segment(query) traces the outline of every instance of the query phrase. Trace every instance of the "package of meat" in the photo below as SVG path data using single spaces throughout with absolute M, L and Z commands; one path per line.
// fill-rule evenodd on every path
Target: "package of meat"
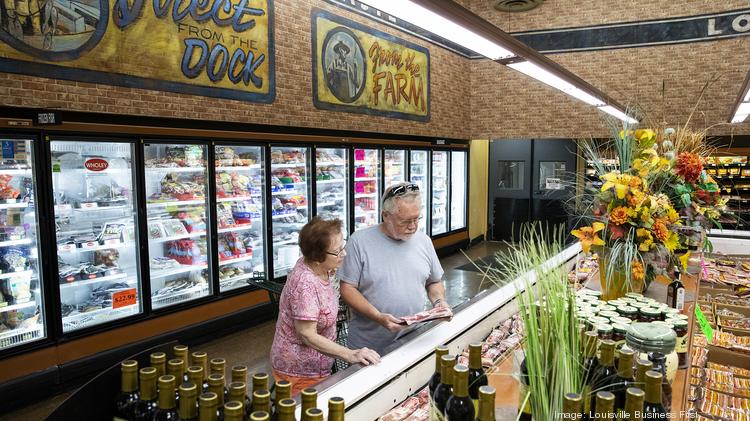
M 501 328 L 495 328 L 485 340 L 485 344 L 488 348 L 497 344 L 503 339 L 509 335 L 509 331 Z M 483 348 L 483 352 L 485 351 Z
M 430 406 L 428 402 L 426 405 L 423 405 L 413 412 L 405 421 L 424 421 L 429 420 L 430 416 Z
M 419 400 L 421 404 L 422 405 L 429 404 L 430 398 L 429 391 L 429 387 L 426 386 L 416 394 L 416 396 Z
M 416 397 L 412 396 L 403 402 L 398 406 L 379 418 L 379 421 L 401 421 L 405 419 L 420 407 L 420 399 Z
M 415 315 L 403 317 L 401 319 L 402 324 L 410 325 L 438 319 L 449 318 L 453 316 L 453 314 L 450 308 L 442 307 L 435 307 L 435 308 L 415 314 Z

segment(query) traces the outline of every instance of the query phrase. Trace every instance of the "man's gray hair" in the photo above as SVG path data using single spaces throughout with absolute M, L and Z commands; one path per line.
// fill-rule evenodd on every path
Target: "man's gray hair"
M 397 196 L 389 196 L 390 191 L 398 187 L 413 184 L 408 182 L 403 182 L 394 184 L 386 188 L 383 195 L 384 199 L 382 205 L 382 212 L 395 213 L 397 206 L 397 201 L 416 202 L 421 202 L 421 191 L 413 191 L 407 189 L 405 193 Z

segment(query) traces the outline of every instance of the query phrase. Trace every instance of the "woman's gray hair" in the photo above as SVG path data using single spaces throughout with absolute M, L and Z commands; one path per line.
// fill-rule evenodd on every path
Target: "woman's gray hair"
M 383 197 L 387 197 L 387 198 L 383 200 L 382 207 L 382 212 L 394 213 L 396 212 L 397 204 L 397 200 L 408 202 L 421 202 L 421 191 L 406 190 L 406 192 L 397 196 L 389 196 L 389 192 L 395 188 L 404 185 L 409 185 L 413 183 L 403 182 L 401 183 L 394 184 L 386 188 Z

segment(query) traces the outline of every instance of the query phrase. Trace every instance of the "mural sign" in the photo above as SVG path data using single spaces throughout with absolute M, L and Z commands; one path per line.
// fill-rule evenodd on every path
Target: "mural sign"
M 312 14 L 313 86 L 313 100 L 316 107 L 320 109 L 377 115 L 422 121 L 430 121 L 430 62 L 429 51 L 425 48 L 319 9 L 314 9 Z
M 259 102 L 272 102 L 275 96 L 273 24 L 272 0 L 0 0 L 0 71 L 40 76 Z

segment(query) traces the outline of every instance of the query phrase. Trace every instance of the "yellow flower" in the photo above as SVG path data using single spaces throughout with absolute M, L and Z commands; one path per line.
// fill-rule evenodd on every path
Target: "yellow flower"
M 676 210 L 672 207 L 669 207 L 666 212 L 666 216 L 670 223 L 676 223 L 679 219 L 679 215 Z
M 644 268 L 641 262 L 637 261 L 633 261 L 631 267 L 632 274 L 633 280 L 638 281 L 642 281 L 645 277 L 645 273 Z
M 609 216 L 609 220 L 611 224 L 617 225 L 621 225 L 626 223 L 631 214 L 631 210 L 623 206 L 619 206 L 610 211 Z
M 628 192 L 631 176 L 626 174 L 620 174 L 613 172 L 603 175 L 602 177 L 605 181 L 601 189 L 602 192 L 606 191 L 614 187 L 618 199 L 624 199 L 627 192 Z
M 639 251 L 645 252 L 650 250 L 653 246 L 653 238 L 651 233 L 649 230 L 642 228 L 638 228 L 636 231 L 637 238 L 641 240 L 639 247 Z
M 691 254 L 691 251 L 687 249 L 686 253 L 680 256 L 679 259 L 684 272 L 685 271 L 687 270 L 688 261 Z
M 628 198 L 628 203 L 629 205 L 637 210 L 643 203 L 645 199 L 645 194 L 638 190 L 631 190 L 631 194 Z
M 679 238 L 678 234 L 674 232 L 670 232 L 667 239 L 663 242 L 664 246 L 671 252 L 675 251 L 680 246 L 679 242 Z
M 649 129 L 640 129 L 635 131 L 635 137 L 640 143 L 654 141 L 655 139 L 655 133 L 653 130 Z
M 637 176 L 633 176 L 629 181 L 629 187 L 632 189 L 638 189 L 642 187 L 643 183 L 643 179 Z
M 605 225 L 600 222 L 595 222 L 589 227 L 584 227 L 572 231 L 571 234 L 578 238 L 581 243 L 582 248 L 584 253 L 588 254 L 591 246 L 594 245 L 604 245 L 604 241 L 596 234 L 603 229 Z

